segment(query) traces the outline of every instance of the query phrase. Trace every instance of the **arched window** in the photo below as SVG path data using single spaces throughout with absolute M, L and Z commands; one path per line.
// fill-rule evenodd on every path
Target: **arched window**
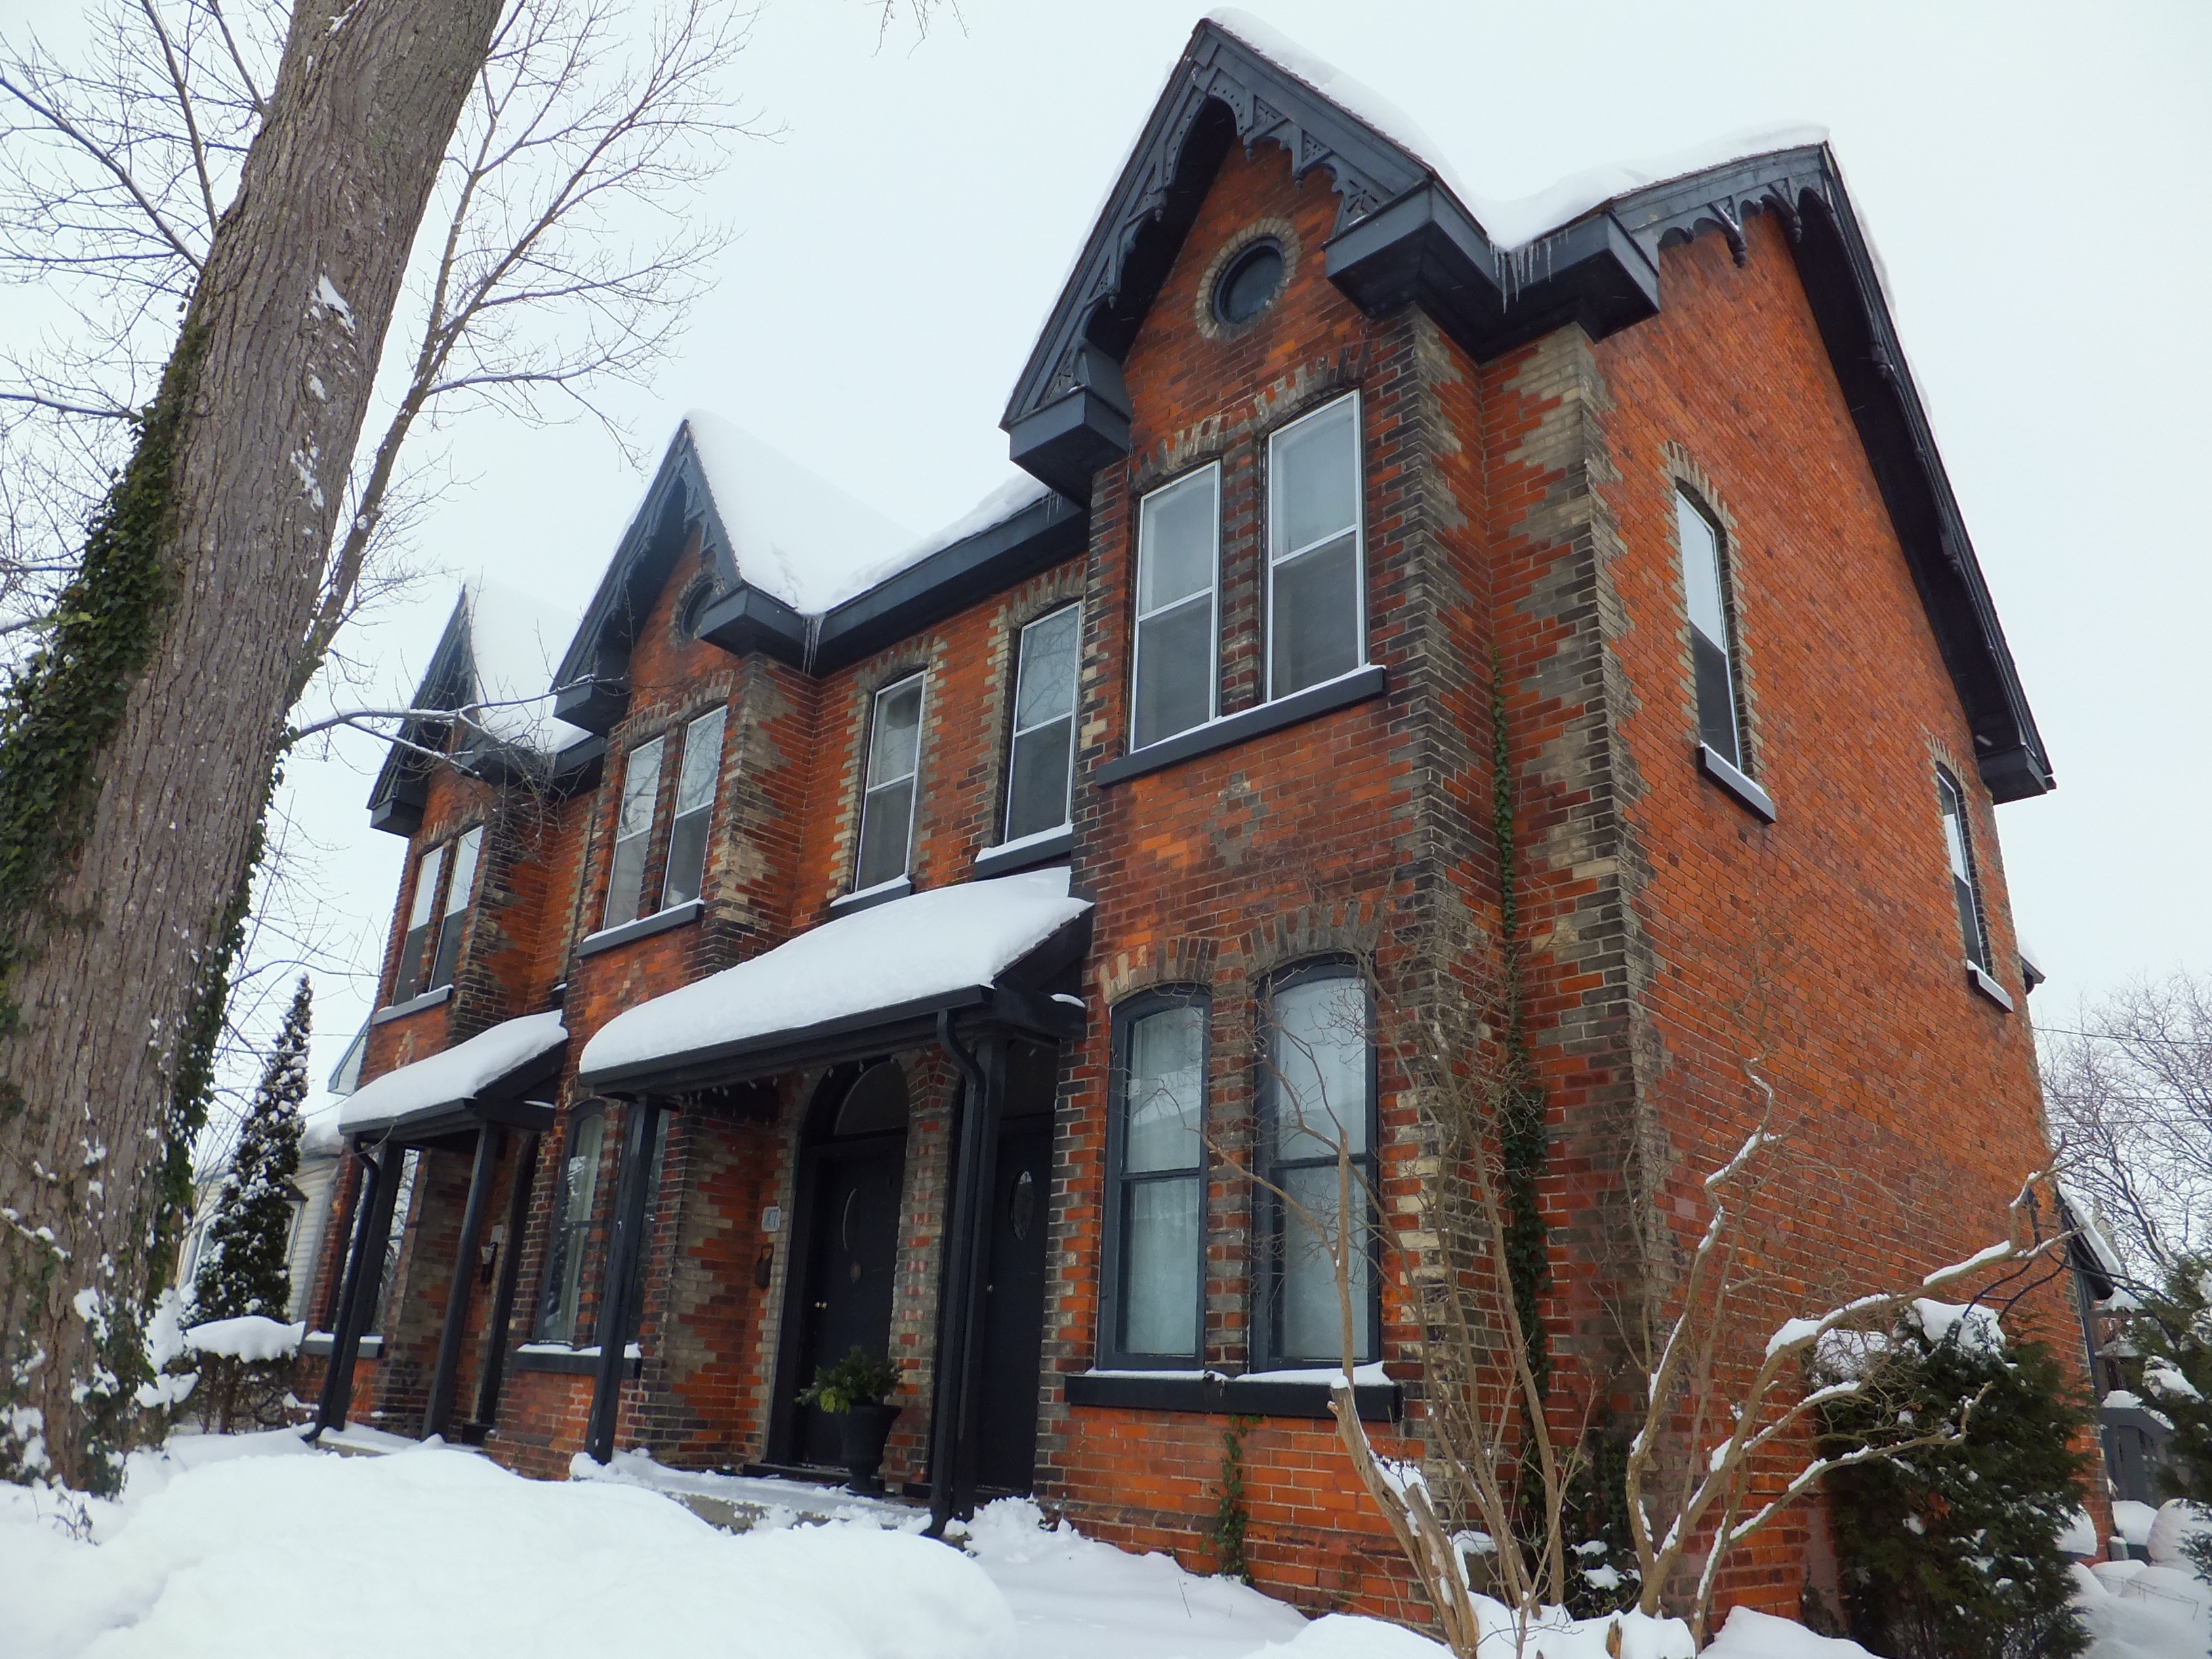
M 1188 1367 L 1202 1356 L 1206 1168 L 1204 1131 L 1207 1103 L 1208 1004 L 1203 990 L 1181 989 L 1146 993 L 1116 1007 L 1108 1139 L 1108 1179 L 1102 1344 L 1109 1367 Z
M 1258 1096 L 1261 1106 L 1263 1182 L 1257 1198 L 1260 1308 L 1258 1338 L 1264 1364 L 1328 1364 L 1341 1360 L 1345 1345 L 1338 1273 L 1347 1277 L 1354 1324 L 1352 1346 L 1358 1360 L 1376 1358 L 1379 1350 L 1379 1278 L 1376 1267 L 1376 1070 L 1371 1000 L 1365 980 L 1349 964 L 1323 963 L 1292 970 L 1270 981 L 1261 1008 L 1262 1039 Z M 1348 1165 L 1349 1210 L 1340 1201 Z

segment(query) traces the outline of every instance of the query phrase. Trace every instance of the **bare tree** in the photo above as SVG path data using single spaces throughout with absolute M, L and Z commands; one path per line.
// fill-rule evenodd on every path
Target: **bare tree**
M 1830 1469 L 1961 1438 L 1976 1401 L 1942 1421 L 1904 1426 L 1883 1442 L 1825 1460 L 1809 1452 L 1813 1417 L 1822 1404 L 1881 1386 L 1877 1371 L 1835 1362 L 1884 1338 L 1917 1299 L 1940 1297 L 2045 1256 L 2064 1239 L 2034 1237 L 2033 1207 L 2048 1171 L 2029 1176 L 2012 1205 L 2009 1238 L 1920 1278 L 1854 1295 L 1823 1314 L 1777 1320 L 1774 1287 L 1758 1268 L 1759 1212 L 1790 1197 L 1786 1181 L 1767 1179 L 1784 1138 L 1771 1087 L 1753 1060 L 1744 1074 L 1763 1110 L 1737 1152 L 1704 1177 L 1702 1227 L 1668 1273 L 1635 1298 L 1626 1378 L 1552 1375 L 1539 1333 L 1523 1322 L 1504 1140 L 1522 1080 L 1503 1042 L 1504 999 L 1480 975 L 1480 940 L 1433 926 L 1398 940 L 1395 1012 L 1371 951 L 1324 1026 L 1297 1029 L 1263 1006 L 1258 1061 L 1273 1105 L 1257 1136 L 1325 1148 L 1335 1177 L 1326 1188 L 1271 1176 L 1273 1159 L 1209 1133 L 1215 1159 L 1239 1171 L 1284 1214 L 1284 1248 L 1322 1261 L 1334 1290 L 1342 1351 L 1332 1409 L 1352 1470 L 1434 1606 L 1442 1635 L 1456 1655 L 1518 1652 L 1571 1623 L 1564 1608 L 1577 1548 L 1570 1493 L 1587 1476 L 1595 1414 L 1616 1381 L 1637 1392 L 1623 1480 L 1636 1558 L 1634 1611 L 1647 1619 L 1680 1614 L 1703 1644 L 1722 1570 L 1733 1552 L 1816 1488 Z M 1419 1459 L 1398 1461 L 1377 1452 L 1356 1408 L 1370 1275 L 1380 1273 L 1419 1322 L 1423 1401 Z M 1421 1195 L 1390 1203 L 1367 1170 L 1365 1127 L 1331 1087 L 1346 1069 L 1328 1050 L 1364 1050 L 1371 1040 L 1419 1104 Z
M 2139 980 L 2100 1002 L 2083 1006 L 2072 1029 L 2042 1032 L 2045 1102 L 2068 1184 L 2094 1204 L 2097 1220 L 2138 1274 L 2154 1283 L 2182 1257 L 2212 1248 L 2212 981 L 2184 972 L 2161 981 Z

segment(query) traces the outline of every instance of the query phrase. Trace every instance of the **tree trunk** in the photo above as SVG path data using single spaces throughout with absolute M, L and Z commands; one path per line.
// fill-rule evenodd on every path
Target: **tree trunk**
M 245 881 L 332 527 L 410 246 L 470 85 L 486 53 L 500 0 L 298 0 L 270 106 L 188 310 L 169 381 L 179 402 L 159 547 L 160 593 L 143 662 L 94 752 L 82 835 L 40 878 L 38 904 L 0 917 L 15 951 L 6 992 L 16 1021 L 0 1043 L 0 1471 L 100 1491 L 117 1480 L 143 1308 L 166 1257 L 179 1126 L 170 1107 L 179 1066 L 190 1065 L 194 1011 L 228 966 L 225 920 Z

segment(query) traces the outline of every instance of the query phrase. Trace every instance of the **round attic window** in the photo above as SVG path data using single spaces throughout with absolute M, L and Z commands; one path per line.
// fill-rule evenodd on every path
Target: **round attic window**
M 1220 320 L 1233 326 L 1249 322 L 1269 304 L 1283 287 L 1286 265 L 1281 247 L 1271 240 L 1257 241 L 1240 254 L 1218 277 L 1214 289 L 1214 305 Z

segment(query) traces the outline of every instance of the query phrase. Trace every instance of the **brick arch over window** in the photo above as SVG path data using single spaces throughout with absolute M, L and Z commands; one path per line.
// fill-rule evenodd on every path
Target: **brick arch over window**
M 1214 939 L 1195 937 L 1178 937 L 1117 953 L 1101 969 L 1100 981 L 1104 1000 L 1110 1007 L 1139 993 L 1169 985 L 1211 985 L 1218 949 Z
M 1282 969 L 1310 959 L 1334 958 L 1354 963 L 1372 958 L 1383 932 L 1383 908 L 1379 902 L 1348 901 L 1328 904 L 1311 904 L 1285 912 L 1250 930 L 1242 940 L 1242 968 L 1255 984 Z

